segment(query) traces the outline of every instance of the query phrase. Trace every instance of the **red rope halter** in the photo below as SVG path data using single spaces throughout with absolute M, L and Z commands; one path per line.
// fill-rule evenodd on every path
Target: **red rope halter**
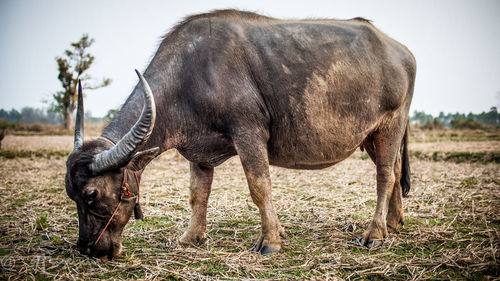
M 114 211 L 112 215 L 102 230 L 96 241 L 94 242 L 94 246 L 97 245 L 97 244 L 106 230 L 117 213 L 120 206 L 123 200 L 120 196 L 120 200 Z M 124 196 L 126 196 L 130 198 L 132 194 L 130 191 L 130 187 L 128 183 L 127 182 L 127 177 L 128 177 L 127 173 L 127 169 L 124 169 L 124 177 L 123 182 L 121 188 Z M 137 174 L 133 172 L 134 175 L 137 183 L 137 189 L 138 187 L 137 196 L 137 200 L 136 204 L 139 204 L 140 186 L 140 185 Z

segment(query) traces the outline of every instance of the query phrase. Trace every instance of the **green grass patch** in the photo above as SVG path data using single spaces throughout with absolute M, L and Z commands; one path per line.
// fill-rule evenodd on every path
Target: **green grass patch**
M 440 130 L 421 130 L 413 127 L 410 130 L 410 141 L 415 142 L 434 142 L 451 141 L 458 142 L 481 141 L 493 141 L 500 140 L 500 131 L 498 127 L 488 127 L 481 130 L 471 130 L 473 129 L 465 130 L 444 129 Z
M 145 271 L 139 268 L 133 267 L 132 268 L 128 268 L 123 270 L 113 271 L 102 274 L 97 274 L 93 276 L 92 277 L 100 279 L 104 279 L 123 280 L 135 280 L 140 279 L 145 277 Z
M 226 272 L 230 271 L 229 270 L 229 268 L 218 260 L 212 259 L 208 260 L 205 260 L 197 263 L 191 264 L 188 266 L 191 267 L 198 268 L 197 272 L 198 271 L 204 275 L 211 276 L 217 276 L 226 275 Z
M 0 221 L 11 221 L 15 220 L 15 217 L 6 215 L 2 215 L 4 216 L 0 216 Z
M 126 244 L 128 248 L 135 249 L 140 244 L 148 244 L 151 242 L 146 239 L 146 238 L 139 236 L 130 236 L 130 235 L 128 236 L 123 238 L 123 243 L 125 246 Z
M 0 256 L 4 256 L 9 254 L 11 250 L 6 248 L 0 248 Z
M 474 186 L 478 184 L 478 180 L 476 178 L 472 177 L 468 177 L 466 178 L 460 182 L 460 184 L 466 187 L 470 187 Z
M 370 207 L 375 207 L 376 205 L 376 200 L 370 199 L 365 201 L 365 206 Z
M 146 217 L 142 220 L 135 220 L 135 223 L 131 224 L 132 227 L 137 230 L 144 229 L 157 229 L 163 227 L 168 227 L 173 225 L 174 223 L 167 217 Z
M 45 211 L 40 217 L 36 218 L 35 222 L 36 224 L 36 229 L 38 230 L 42 230 L 48 228 L 49 224 L 48 223 L 47 214 Z
M 178 281 L 182 280 L 182 278 L 172 273 L 168 273 L 164 276 L 164 280 L 173 281 Z
M 479 163 L 483 164 L 490 163 L 500 164 L 500 152 L 446 152 L 436 151 L 429 153 L 425 153 L 421 151 L 409 151 L 409 155 L 414 158 L 423 160 L 442 161 L 447 161 L 457 163 Z
M 250 226 L 260 225 L 260 222 L 252 219 L 238 219 L 234 218 L 236 219 L 231 219 L 223 221 L 218 222 L 217 225 L 218 227 L 227 228 L 240 228 Z
M 289 272 L 290 274 L 295 276 L 300 277 L 307 274 L 308 272 L 307 270 L 303 269 L 295 269 L 297 270 L 293 270 Z
M 468 280 L 475 281 L 492 280 L 496 280 L 495 278 L 499 276 L 500 270 L 498 266 L 491 266 L 485 269 L 485 270 L 473 272 L 474 271 L 468 271 L 452 267 L 446 265 L 442 265 L 436 269 L 436 275 L 439 276 L 446 277 L 447 280 Z
M 20 199 L 15 199 L 11 202 L 11 206 L 18 207 L 23 207 L 28 201 L 29 203 L 29 199 L 25 198 L 18 198 Z
M 171 208 L 175 210 L 182 211 L 186 211 L 186 208 L 183 206 L 179 204 L 174 204 L 176 205 L 172 205 Z
M 60 245 L 64 244 L 64 240 L 61 237 L 57 236 L 52 236 L 51 239 L 54 245 Z

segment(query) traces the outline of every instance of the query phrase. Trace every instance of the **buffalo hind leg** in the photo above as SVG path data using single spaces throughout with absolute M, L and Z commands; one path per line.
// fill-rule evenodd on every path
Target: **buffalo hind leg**
M 394 232 L 397 230 L 398 224 L 404 224 L 403 219 L 402 196 L 402 188 L 400 182 L 402 165 L 401 167 L 401 150 L 394 166 L 394 170 L 395 180 L 394 187 L 389 203 L 388 212 L 386 222 L 389 232 Z M 363 148 L 368 154 L 376 166 L 376 156 L 374 144 L 373 139 L 369 139 L 364 143 Z
M 401 157 L 399 153 L 394 168 L 395 181 L 393 190 L 390 198 L 387 217 L 386 221 L 389 232 L 395 232 L 399 224 L 404 224 L 403 219 L 402 196 L 402 188 L 400 183 L 401 173 Z
M 192 210 L 192 214 L 187 231 L 180 237 L 179 242 L 181 245 L 194 246 L 202 244 L 205 240 L 206 223 L 206 218 L 208 199 L 210 194 L 213 177 L 213 168 L 200 166 L 199 164 L 194 163 L 190 163 L 190 173 L 191 177 L 190 181 L 190 203 Z
M 373 141 L 374 145 L 377 174 L 377 203 L 374 216 L 368 228 L 363 234 L 360 240 L 361 244 L 370 247 L 381 245 L 384 239 L 388 234 L 386 218 L 388 214 L 390 201 L 396 184 L 395 166 L 403 134 L 400 129 L 403 126 L 390 126 L 393 128 L 387 128 L 382 132 L 375 133 Z
M 281 237 L 284 237 L 284 231 L 280 224 L 272 203 L 271 182 L 269 172 L 269 166 L 267 150 L 265 143 L 258 144 L 252 143 L 253 144 L 244 143 L 246 144 L 235 145 L 242 164 L 247 180 L 252 199 L 259 209 L 262 227 L 262 233 L 255 245 L 252 247 L 251 251 L 258 252 L 264 255 L 281 250 Z

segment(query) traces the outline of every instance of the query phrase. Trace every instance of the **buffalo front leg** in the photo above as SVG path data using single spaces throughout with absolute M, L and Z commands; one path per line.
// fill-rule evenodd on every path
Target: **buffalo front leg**
M 206 238 L 205 234 L 206 228 L 206 218 L 208 199 L 210 194 L 213 177 L 213 168 L 200 166 L 199 164 L 194 163 L 190 163 L 190 173 L 191 177 L 190 190 L 190 203 L 192 210 L 192 214 L 187 231 L 179 239 L 180 244 L 185 245 L 199 245 L 204 242 Z
M 269 172 L 269 166 L 267 150 L 265 143 L 256 146 L 255 144 L 237 146 L 237 151 L 240 157 L 247 180 L 252 199 L 259 209 L 261 218 L 262 230 L 261 235 L 251 250 L 260 253 L 264 255 L 281 250 L 281 237 L 284 237 L 284 231 L 280 224 L 272 203 L 271 182 Z

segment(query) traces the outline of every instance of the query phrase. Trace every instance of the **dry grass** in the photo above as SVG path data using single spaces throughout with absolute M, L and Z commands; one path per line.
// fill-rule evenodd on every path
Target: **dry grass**
M 74 140 L 74 136 L 69 136 L 39 135 L 23 136 L 17 135 L 7 135 L 4 139 L 2 145 L 2 150 L 10 150 L 14 151 L 25 150 L 34 151 L 38 150 L 55 151 L 61 151 L 70 152 L 73 150 Z M 94 136 L 86 136 L 85 141 L 91 140 L 97 138 Z
M 71 136 L 75 133 L 73 129 L 68 130 L 64 129 L 61 125 L 45 124 L 37 123 L 32 124 L 18 123 L 13 123 L 2 121 L 0 121 L 0 129 L 6 129 L 8 134 L 14 135 L 25 136 L 44 136 L 48 135 L 53 136 Z M 106 125 L 103 121 L 100 123 L 85 123 L 85 132 L 87 136 L 98 136 L 102 131 Z
M 366 228 L 375 208 L 375 169 L 371 161 L 359 153 L 331 168 L 315 171 L 290 170 L 272 167 L 273 201 L 288 236 L 280 253 L 264 257 L 247 251 L 258 236 L 260 225 L 258 211 L 250 198 L 244 175 L 237 156 L 216 169 L 212 195 L 209 202 L 207 243 L 196 249 L 175 247 L 175 240 L 186 228 L 190 213 L 188 201 L 189 168 L 187 162 L 168 153 L 155 160 L 146 170 L 143 179 L 141 200 L 145 216 L 145 221 L 130 221 L 124 234 L 124 252 L 120 258 L 112 261 L 90 258 L 80 255 L 75 246 L 78 233 L 78 225 L 75 205 L 66 195 L 64 188 L 65 157 L 0 159 L 0 279 L 22 280 L 29 279 L 75 279 L 96 280 L 107 279 L 190 280 L 235 279 L 312 280 L 361 279 L 389 280 L 466 279 L 499 279 L 500 211 L 500 170 L 498 164 L 436 162 L 412 159 L 412 195 L 404 200 L 406 223 L 399 233 L 390 235 L 382 248 L 370 251 L 357 245 L 353 242 Z
M 500 152 L 500 141 L 471 141 L 467 142 L 449 141 L 442 141 L 440 142 L 418 142 L 409 144 L 409 149 L 415 151 L 433 151 L 456 152 Z
M 428 130 L 422 129 L 416 126 L 412 126 L 410 130 L 410 140 L 413 142 L 436 142 L 451 141 L 455 142 L 472 141 L 500 141 L 500 127 L 491 126 L 487 126 L 482 129 L 452 129 L 448 128 L 442 129 Z
M 71 136 L 27 136 L 7 135 L 4 139 L 2 143 L 2 149 L 5 150 L 52 150 L 71 151 L 73 148 L 73 137 Z

